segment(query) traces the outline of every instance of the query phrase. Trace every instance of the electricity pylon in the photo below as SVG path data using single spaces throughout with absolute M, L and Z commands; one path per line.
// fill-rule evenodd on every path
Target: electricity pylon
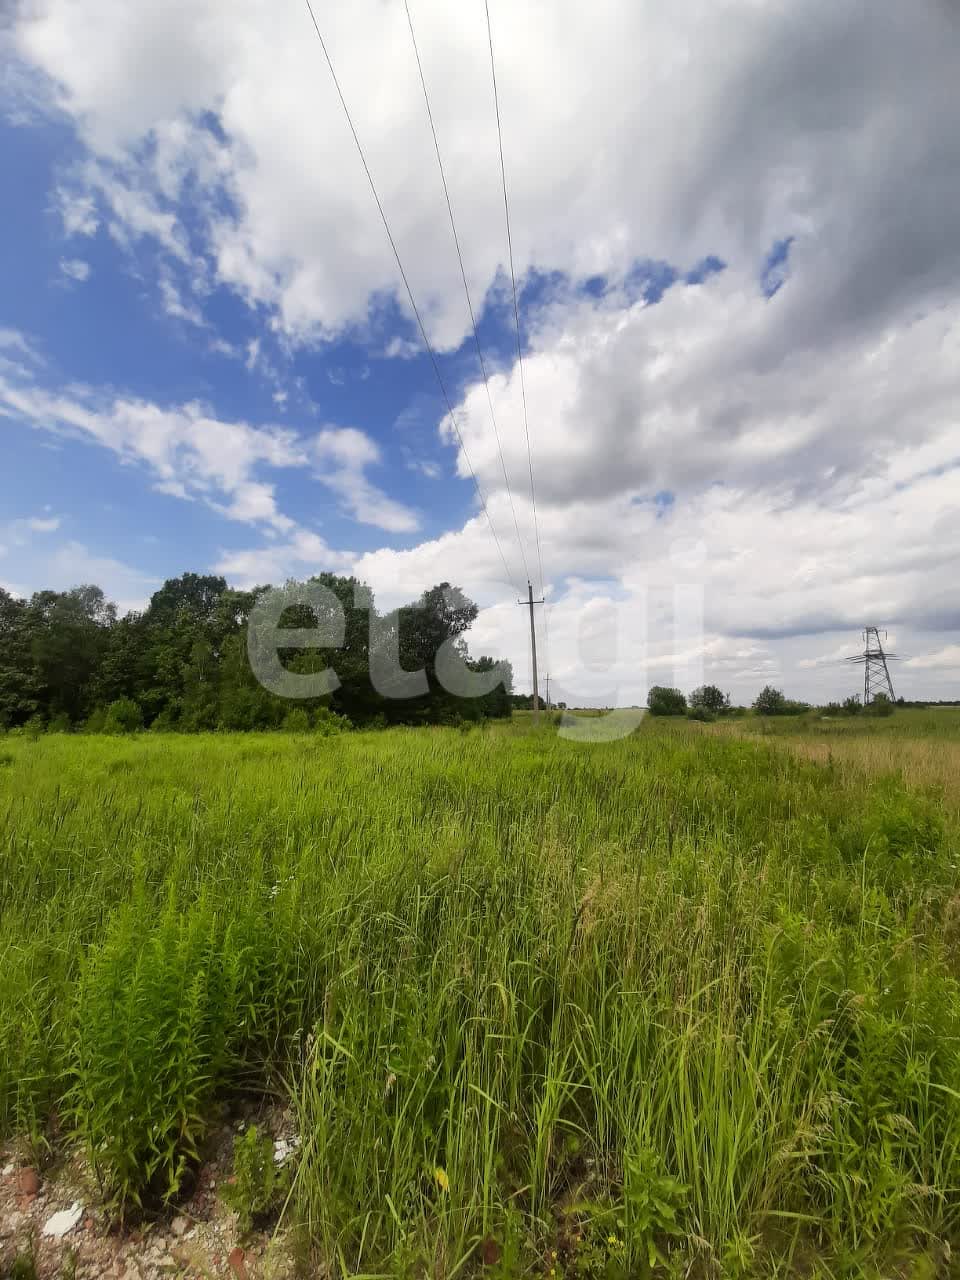
M 886 639 L 887 631 L 881 632 L 876 626 L 864 628 L 862 635 L 864 643 L 864 652 L 846 660 L 864 666 L 864 706 L 869 705 L 878 694 L 884 694 L 892 703 L 896 700 L 887 662 L 896 659 L 897 655 L 885 652 L 881 635 Z

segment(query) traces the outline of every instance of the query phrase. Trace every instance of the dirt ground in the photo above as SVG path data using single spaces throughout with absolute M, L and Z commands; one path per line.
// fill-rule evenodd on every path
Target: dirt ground
M 192 1193 L 166 1215 L 146 1215 L 123 1226 L 99 1206 L 99 1194 L 91 1170 L 77 1154 L 64 1153 L 39 1170 L 12 1144 L 0 1145 L 0 1279 L 34 1280 L 98 1280 L 102 1277 L 133 1280 L 287 1280 L 295 1273 L 284 1231 L 258 1231 L 239 1238 L 236 1215 L 218 1194 L 231 1177 L 233 1138 L 251 1121 L 278 1141 L 277 1156 L 283 1155 L 291 1135 L 288 1116 L 279 1111 L 225 1119 L 210 1136 Z

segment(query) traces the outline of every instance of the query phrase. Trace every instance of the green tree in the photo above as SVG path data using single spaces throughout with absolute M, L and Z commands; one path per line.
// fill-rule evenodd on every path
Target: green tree
M 680 716 L 685 714 L 687 703 L 684 694 L 678 689 L 659 686 L 654 686 L 649 689 L 647 697 L 647 706 L 651 715 L 656 716 Z
M 31 643 L 27 603 L 0 587 L 0 728 L 15 727 L 24 724 L 39 708 L 43 692 L 34 664 Z
M 782 714 L 786 706 L 787 701 L 782 691 L 769 685 L 764 687 L 753 703 L 754 710 L 761 715 L 775 715 Z
M 719 715 L 730 709 L 730 697 L 715 685 L 703 685 L 693 691 L 689 696 L 689 706 L 694 709 L 701 709 L 715 715 Z
M 33 594 L 28 606 L 27 617 L 34 673 L 43 692 L 43 700 L 49 714 L 66 713 L 73 722 L 82 719 L 92 707 L 96 675 L 109 638 L 109 632 L 116 620 L 116 610 L 98 586 L 84 584 L 64 592 L 43 591 Z

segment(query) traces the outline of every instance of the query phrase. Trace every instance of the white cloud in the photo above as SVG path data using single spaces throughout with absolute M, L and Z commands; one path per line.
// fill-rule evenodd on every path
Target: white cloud
M 58 530 L 61 524 L 61 518 L 54 516 L 50 517 L 34 517 L 28 518 L 25 522 L 26 526 L 33 532 L 48 533 L 54 532 Z
M 111 450 L 124 462 L 135 462 L 150 469 L 155 490 L 182 499 L 200 499 L 231 520 L 258 525 L 287 536 L 295 529 L 295 521 L 278 509 L 274 484 L 259 477 L 260 469 L 310 469 L 320 483 L 334 492 L 345 511 L 358 521 L 397 533 L 417 529 L 417 517 L 409 508 L 391 498 L 369 480 L 365 471 L 381 462 L 380 448 L 365 434 L 354 428 L 327 428 L 311 436 L 280 427 L 221 421 L 196 402 L 168 408 L 134 398 L 98 396 L 87 388 L 73 387 L 62 393 L 41 388 L 28 378 L 4 375 L 0 369 L 0 416 L 22 421 L 42 430 L 75 436 Z M 5 343 L 16 350 L 30 350 L 22 336 L 9 331 Z
M 159 282 L 162 306 L 166 314 L 172 318 L 182 320 L 187 323 L 200 328 L 206 327 L 206 322 L 198 306 L 190 301 L 185 302 L 180 291 L 172 279 L 166 275 L 161 275 Z
M 944 647 L 936 652 L 911 658 L 906 661 L 904 665 L 908 668 L 916 670 L 951 671 L 960 677 L 960 645 L 955 644 Z
M 309 530 L 298 529 L 289 540 L 258 549 L 223 551 L 214 565 L 215 571 L 228 577 L 233 584 L 241 588 L 249 588 L 257 585 L 282 583 L 289 577 L 305 578 L 325 571 L 347 572 L 354 558 L 350 553 L 332 550 L 323 538 Z
M 596 11 L 568 0 L 549 9 L 527 4 L 493 7 L 517 267 L 616 275 L 644 255 L 689 265 L 712 253 L 739 267 L 756 266 L 776 238 L 795 235 L 790 271 L 805 332 L 815 333 L 825 314 L 836 330 L 899 303 L 905 295 L 941 292 L 960 267 L 960 246 L 948 210 L 960 194 L 960 108 L 953 87 L 960 33 L 948 6 L 877 0 L 867 29 L 856 4 L 814 0 L 803 7 L 752 0 L 682 0 L 659 8 L 612 0 Z M 37 0 L 20 14 L 13 31 L 23 60 L 53 78 L 59 107 L 71 117 L 95 160 L 84 177 L 109 210 L 111 225 L 133 237 L 152 236 L 176 257 L 189 252 L 173 216 L 190 189 L 204 252 L 219 280 L 273 313 L 286 333 L 303 340 L 369 321 L 371 301 L 400 282 L 307 12 L 254 0 L 176 0 L 145 13 L 118 0 Z M 402 7 L 360 0 L 323 13 L 325 35 L 429 329 L 440 346 L 457 344 L 469 325 Z M 473 295 L 481 301 L 506 260 L 484 18 L 436 0 L 419 0 L 413 10 Z M 206 111 L 217 115 L 218 134 L 200 124 Z
M 257 467 L 282 468 L 307 466 L 308 452 L 293 432 L 274 427 L 256 427 L 243 422 L 224 422 L 210 416 L 197 402 L 166 409 L 145 401 L 120 397 L 99 397 L 80 387 L 60 393 L 43 389 L 32 383 L 0 376 L 0 415 L 55 433 L 71 434 L 109 449 L 125 462 L 136 462 L 150 469 L 157 489 L 181 498 L 200 497 L 230 518 L 248 522 L 262 522 L 285 533 L 293 523 L 277 509 L 273 485 L 254 479 Z
M 905 6 L 877 0 L 868 25 L 848 0 L 682 0 L 662 7 L 607 0 L 601 5 L 493 5 L 515 248 L 520 279 L 540 272 L 540 304 L 525 306 L 525 370 L 557 673 L 576 671 L 580 621 L 620 611 L 630 638 L 644 636 L 649 664 L 701 661 L 745 691 L 761 677 L 796 682 L 796 693 L 828 688 L 834 677 L 829 655 L 853 645 L 862 624 L 893 622 L 917 659 L 901 665 L 907 685 L 923 676 L 952 679 L 941 634 L 960 625 L 952 575 L 960 549 L 960 30 L 948 5 Z M 165 306 L 195 305 L 178 292 L 174 302 L 162 281 L 227 286 L 268 319 L 264 338 L 230 351 L 267 380 L 279 398 L 279 376 L 267 357 L 266 333 L 282 344 L 317 343 L 351 328 L 375 351 L 397 359 L 420 351 L 406 298 L 306 14 L 264 0 L 180 0 L 142 12 L 120 0 L 35 0 L 14 25 L 21 58 L 57 85 L 57 105 L 72 118 L 87 154 L 58 197 L 66 232 L 93 235 L 102 220 L 121 244 L 153 243 L 177 274 L 158 276 Z M 151 468 L 158 485 L 260 526 L 275 540 L 266 548 L 224 554 L 237 573 L 260 580 L 345 556 L 291 527 L 262 471 L 308 465 L 356 520 L 407 534 L 418 527 L 416 514 L 372 483 L 380 449 L 359 431 L 323 430 L 313 442 L 277 430 L 220 422 L 196 406 L 164 411 L 138 401 L 38 392 L 23 375 L 1 412 L 80 432 Z M 336 66 L 433 341 L 455 346 L 469 325 L 402 8 L 373 0 L 329 8 L 322 19 Z M 482 8 L 468 15 L 441 0 L 415 0 L 413 8 L 472 294 L 510 319 L 504 272 L 505 238 Z M 408 551 L 379 550 L 359 558 L 358 569 L 381 591 L 407 597 L 443 578 L 476 587 L 487 606 L 515 589 L 489 583 L 510 576 L 524 584 L 483 386 L 467 387 L 457 415 L 509 562 L 505 575 L 483 515 Z M 532 577 L 538 578 L 517 370 L 507 362 L 490 381 Z M 698 286 L 674 285 L 656 307 L 641 298 L 637 261 L 664 259 L 687 269 L 709 253 L 730 265 Z M 662 603 L 677 581 L 705 585 L 706 632 L 698 646 L 672 636 L 671 609 Z M 523 652 L 523 610 L 486 611 L 483 633 Z M 633 697 L 643 682 L 636 676 L 639 638 L 605 672 Z M 758 281 L 771 244 L 792 236 L 789 259 L 765 283 L 781 286 L 768 302 Z M 605 280 L 603 297 L 584 296 L 575 283 L 597 272 Z
M 409 459 L 406 464 L 408 469 L 418 473 L 429 479 L 438 479 L 442 474 L 442 470 L 439 464 L 434 462 L 423 459 Z
M 91 275 L 91 268 L 89 263 L 81 259 L 61 259 L 59 264 L 61 272 L 71 280 L 81 283 L 86 281 Z
M 75 236 L 92 236 L 97 232 L 99 225 L 99 218 L 96 211 L 96 202 L 93 196 L 87 192 L 72 190 L 60 187 L 55 194 L 65 233 L 68 237 Z
M 338 495 L 344 507 L 357 521 L 396 533 L 413 532 L 419 527 L 418 517 L 409 507 L 389 497 L 366 477 L 366 468 L 381 462 L 380 449 L 370 437 L 353 428 L 329 428 L 321 431 L 312 439 L 312 450 L 317 466 L 316 477 Z
M 11 328 L 0 328 L 0 352 L 8 351 L 24 358 L 29 362 L 35 364 L 42 363 L 42 358 L 31 341 L 21 331 Z

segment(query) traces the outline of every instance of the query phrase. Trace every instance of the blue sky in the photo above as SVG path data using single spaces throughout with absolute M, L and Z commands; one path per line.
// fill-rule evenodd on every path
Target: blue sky
M 16 175 L 5 200 L 0 269 L 7 284 L 0 302 L 0 326 L 29 335 L 43 361 L 43 381 L 57 386 L 84 383 L 167 405 L 201 401 L 223 418 L 308 431 L 322 425 L 354 426 L 369 434 L 383 449 L 374 477 L 418 514 L 418 539 L 435 535 L 466 517 L 473 504 L 473 484 L 454 475 L 452 450 L 436 437 L 443 404 L 427 357 L 420 352 L 394 360 L 349 337 L 314 348 L 291 350 L 233 292 L 220 287 L 204 299 L 202 329 L 166 312 L 155 288 L 159 262 L 152 248 L 124 249 L 102 224 L 73 255 L 50 199 L 61 174 L 77 161 L 79 149 L 71 129 L 44 120 L 29 128 L 0 125 L 0 157 L 7 173 Z M 137 547 L 137 567 L 158 577 L 186 568 L 206 569 L 224 548 L 244 546 L 243 529 L 233 529 L 202 503 L 188 503 L 154 491 L 149 473 L 79 439 L 52 436 L 41 430 L 6 430 L 0 500 L 9 519 L 25 518 L 47 504 L 63 514 L 63 532 L 80 537 L 95 555 L 113 556 L 119 547 Z M 336 545 L 358 550 L 411 545 L 414 535 L 392 535 L 346 518 L 335 497 L 296 469 L 279 481 L 283 510 Z M 454 394 L 473 372 L 471 347 L 442 357 L 445 380 Z M 377 319 L 387 342 L 392 335 L 414 343 L 415 332 L 394 305 L 385 305 Z M 482 327 L 487 358 L 514 338 L 495 311 Z M 78 280 L 65 273 L 62 263 L 81 263 L 90 274 Z
M 804 17 L 735 0 L 708 12 L 695 0 L 660 10 L 615 0 L 592 19 L 570 0 L 546 20 L 533 5 L 492 6 L 523 330 L 526 425 L 516 351 L 483 5 L 411 4 L 491 387 L 482 384 L 402 4 L 368 0 L 324 14 L 325 34 L 456 413 L 455 436 L 305 10 L 258 1 L 182 0 L 143 15 L 113 0 L 39 0 L 16 7 L 0 39 L 0 154 L 5 178 L 0 223 L 0 583 L 22 592 L 94 578 L 124 607 L 139 607 L 162 578 L 185 570 L 218 571 L 239 585 L 332 569 L 360 574 L 391 604 L 445 578 L 463 585 L 483 606 L 474 641 L 513 660 L 523 683 L 523 620 L 511 605 L 527 569 L 549 601 L 548 663 L 573 696 L 640 700 L 645 684 L 715 678 L 744 698 L 769 678 L 804 696 L 834 692 L 836 662 L 868 621 L 889 626 L 904 651 L 906 690 L 960 689 L 960 651 L 950 574 L 960 542 L 956 505 L 960 232 L 943 211 L 960 199 L 960 113 L 952 86 L 957 27 L 933 11 L 906 21 L 894 0 L 880 0 L 867 45 L 854 7 L 813 0 Z M 694 584 L 702 597 L 696 637 L 683 632 L 681 596 Z M 468 472 L 475 469 L 508 561 L 509 583 Z M 531 439 L 539 522 L 531 504 L 526 431 Z M 613 657 L 588 652 L 599 634 Z

